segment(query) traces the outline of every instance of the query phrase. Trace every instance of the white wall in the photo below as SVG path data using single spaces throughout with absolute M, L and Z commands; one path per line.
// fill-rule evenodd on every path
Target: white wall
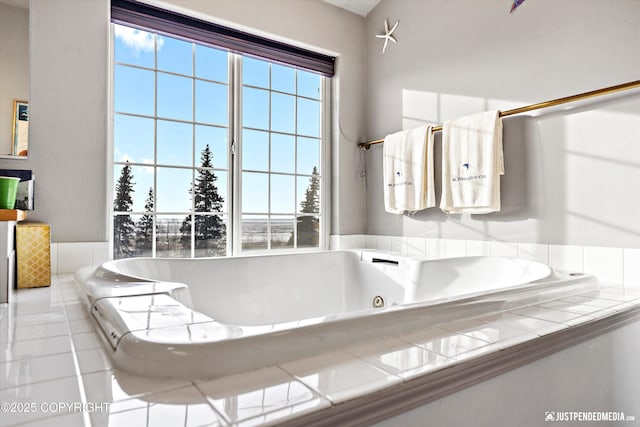
M 34 170 L 36 176 L 35 211 L 29 214 L 29 219 L 51 223 L 52 241 L 105 241 L 107 237 L 106 170 L 108 105 L 108 74 L 109 0 L 82 1 L 78 0 L 30 0 L 30 136 L 29 159 L 25 165 Z
M 28 9 L 21 8 L 0 3 L 0 154 L 11 154 L 12 146 L 12 128 L 13 108 L 14 100 L 29 101 L 29 95 L 29 38 Z M 0 168 L 21 168 L 22 163 L 3 160 L 0 160 Z
M 445 120 L 494 108 L 507 109 L 640 79 L 640 2 L 624 0 L 539 0 L 526 2 L 510 15 L 508 2 L 489 0 L 383 0 L 367 17 L 368 64 L 367 117 L 368 140 L 382 138 L 385 134 L 427 123 L 441 123 Z M 445 216 L 437 208 L 424 211 L 411 218 L 384 213 L 382 197 L 381 144 L 367 151 L 367 234 L 623 247 L 638 247 L 640 224 L 636 219 L 640 206 L 640 193 L 633 189 L 640 175 L 640 91 L 635 90 L 618 95 L 504 119 L 505 174 L 502 180 L 502 213 L 483 216 Z M 390 45 L 385 55 L 381 53 L 382 41 L 373 37 L 383 32 L 383 19 L 400 23 L 395 33 L 399 43 Z M 440 160 L 439 135 L 436 141 L 436 164 Z M 439 164 L 436 168 L 437 190 L 440 182 Z
M 51 223 L 54 242 L 103 241 L 107 239 L 109 201 L 105 182 L 111 172 L 107 170 L 108 144 L 107 126 L 109 115 L 109 0 L 31 0 L 31 134 L 29 167 L 33 168 L 37 177 L 36 210 L 29 218 Z M 336 189 L 333 193 L 332 233 L 343 234 L 364 232 L 364 181 L 354 167 L 359 161 L 357 142 L 364 138 L 364 115 L 362 106 L 365 65 L 364 18 L 317 0 L 301 2 L 296 0 L 219 0 L 208 2 L 193 0 L 173 0 L 169 2 L 154 2 L 220 23 L 257 31 L 261 34 L 338 55 L 337 74 L 334 80 L 335 91 L 341 102 L 333 107 L 334 130 L 332 152 L 333 160 L 332 183 Z

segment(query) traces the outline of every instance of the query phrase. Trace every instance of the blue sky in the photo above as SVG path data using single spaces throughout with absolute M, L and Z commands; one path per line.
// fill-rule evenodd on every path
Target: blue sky
M 227 208 L 228 160 L 228 52 L 161 36 L 154 40 L 153 34 L 116 25 L 115 36 L 114 160 L 152 164 L 154 157 L 154 125 L 157 129 L 157 164 L 176 166 L 200 165 L 200 152 L 208 143 L 214 154 L 213 160 L 216 171 L 218 191 L 225 199 L 225 212 Z M 268 176 L 260 171 L 307 174 L 320 164 L 320 76 L 315 74 L 247 57 L 243 59 L 242 117 L 243 159 L 243 191 L 242 196 L 243 212 L 266 212 L 268 207 Z M 189 211 L 191 204 L 189 190 L 192 180 L 192 172 L 186 168 L 157 168 L 157 212 L 172 212 Z M 271 198 L 272 212 L 291 213 L 298 210 L 310 178 L 271 174 Z M 135 186 L 133 211 L 142 211 L 149 188 L 153 186 L 153 167 L 133 166 Z M 126 113 L 153 116 L 156 104 L 158 120 L 116 113 Z M 122 166 L 115 165 L 114 182 L 118 178 Z M 152 70 L 156 61 L 154 48 L 157 44 L 157 72 Z M 117 63 L 122 63 L 151 69 L 136 68 Z M 271 142 L 271 159 L 269 159 L 269 142 Z M 153 95 L 157 84 L 157 99 Z

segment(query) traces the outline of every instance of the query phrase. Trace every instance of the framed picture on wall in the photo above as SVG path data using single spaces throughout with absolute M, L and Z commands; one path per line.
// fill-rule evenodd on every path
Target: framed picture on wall
M 12 137 L 13 145 L 12 154 L 16 156 L 28 156 L 28 134 L 29 112 L 28 102 L 15 100 L 14 103 L 13 126 L 13 139 Z

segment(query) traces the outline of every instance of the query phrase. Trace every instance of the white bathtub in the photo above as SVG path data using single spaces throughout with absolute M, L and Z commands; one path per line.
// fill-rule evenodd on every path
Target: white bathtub
M 85 289 L 91 312 L 108 345 L 114 364 L 124 371 L 159 377 L 211 378 L 273 365 L 377 338 L 397 335 L 458 319 L 545 301 L 599 287 L 594 276 L 555 272 L 545 264 L 514 258 L 490 257 L 469 257 L 434 260 L 418 260 L 365 251 L 328 251 L 313 253 L 206 259 L 128 259 L 109 262 L 99 267 L 81 269 L 75 276 Z

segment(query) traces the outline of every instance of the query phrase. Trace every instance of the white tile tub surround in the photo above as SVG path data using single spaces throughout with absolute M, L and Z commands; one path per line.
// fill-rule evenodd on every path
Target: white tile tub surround
M 555 269 L 568 271 L 593 273 L 604 281 L 614 283 L 625 283 L 631 286 L 640 286 L 640 249 L 629 249 L 598 247 L 586 247 L 570 245 L 540 244 L 474 240 L 463 240 L 355 234 L 357 235 L 330 235 L 330 249 L 337 250 L 369 248 L 407 257 L 434 259 L 438 258 L 466 256 L 503 256 L 523 258 L 548 264 Z M 110 259 L 108 242 L 51 243 L 51 262 L 52 274 L 74 272 L 83 266 L 100 264 Z
M 51 270 L 51 274 L 54 275 L 58 273 L 58 244 L 56 243 L 51 243 L 50 248 L 50 254 Z
M 276 421 L 282 422 L 289 418 L 294 418 L 309 412 L 326 408 L 331 405 L 329 401 L 315 393 L 308 387 L 278 367 L 271 367 L 249 372 L 230 376 L 210 381 L 196 381 L 196 386 L 207 398 L 209 402 L 224 418 L 228 423 L 239 423 L 258 424 Z M 234 401 L 235 405 L 229 405 L 229 401 Z
M 401 255 L 403 256 L 415 258 L 424 258 L 426 255 L 426 243 L 425 239 L 413 237 L 402 237 L 402 250 Z
M 66 242 L 62 243 L 51 243 L 51 266 L 52 274 L 72 273 L 85 266 L 102 264 L 110 259 L 109 246 L 109 242 Z
M 361 248 L 366 248 L 366 235 L 330 235 L 330 250 L 341 250 Z
M 359 248 L 364 248 L 367 246 L 365 245 L 366 239 L 366 235 L 351 235 L 350 238 L 350 245 L 352 245 L 346 249 Z
M 467 256 L 491 256 L 491 241 L 467 240 Z
M 447 365 L 455 363 L 454 359 L 445 356 L 440 354 L 394 338 L 386 338 L 373 342 L 359 345 L 346 348 L 345 351 L 391 374 L 396 375 L 405 380 L 417 377 L 431 371 L 439 369 Z
M 640 287 L 640 249 L 624 249 L 623 259 L 624 265 L 624 281 L 625 285 L 631 286 L 635 286 Z
M 380 369 L 343 351 L 328 352 L 319 355 L 282 364 L 281 368 L 318 393 L 324 396 L 334 404 L 338 404 L 347 400 L 368 394 L 402 382 L 401 378 Z
M 391 253 L 397 255 L 401 255 L 402 251 L 403 244 L 403 238 L 401 237 L 393 236 L 391 239 Z
M 429 238 L 425 238 L 426 248 L 426 257 L 429 259 L 435 259 L 442 258 L 446 257 L 446 252 L 445 239 Z
M 367 234 L 366 236 L 365 234 L 365 248 L 379 248 L 379 245 L 380 241 L 378 240 L 376 235 L 371 235 Z M 383 250 L 385 249 L 380 249 Z
M 442 327 L 434 327 L 399 337 L 399 339 L 430 351 L 452 359 L 462 358 L 468 352 L 473 351 L 475 352 L 481 349 L 488 351 L 494 351 L 497 347 L 495 344 L 487 340 L 474 337 L 460 332 L 447 330 Z
M 380 248 L 380 250 L 391 253 L 393 249 L 392 242 L 392 236 L 375 236 L 375 246 L 376 248 Z
M 329 240 L 329 249 L 332 250 L 339 250 L 343 249 L 343 242 L 346 243 L 348 236 L 330 235 Z M 345 247 L 349 245 L 344 245 Z
M 89 242 L 75 242 L 71 243 L 58 243 L 58 262 L 57 271 L 60 273 L 68 273 L 73 272 L 87 265 L 93 265 L 93 259 L 92 255 L 93 247 L 93 243 Z
M 579 246 L 536 243 L 526 243 L 474 240 L 467 240 L 369 235 L 346 235 L 342 236 L 332 236 L 332 245 L 332 249 L 374 249 L 408 257 L 433 259 L 466 256 L 496 256 L 515 257 L 545 263 L 558 270 L 596 274 L 602 281 L 615 284 L 624 283 L 630 286 L 640 286 L 640 249 Z
M 0 401 L 45 404 L 52 402 L 107 404 L 101 411 L 69 413 L 63 408 L 56 412 L 2 413 L 2 425 L 26 423 L 34 425 L 133 425 L 163 426 L 168 424 L 193 425 L 242 425 L 277 424 L 310 415 L 315 411 L 337 410 L 347 402 L 390 387 L 398 387 L 456 364 L 571 327 L 577 319 L 597 319 L 640 304 L 640 288 L 611 287 L 561 299 L 524 310 L 492 314 L 448 323 L 421 331 L 350 347 L 272 367 L 211 380 L 184 381 L 138 377 L 114 369 L 90 320 L 71 275 L 54 276 L 51 288 L 19 289 L 14 303 L 0 307 L 0 340 L 4 349 L 1 360 Z
M 517 255 L 519 259 L 520 258 L 540 262 L 545 264 L 549 264 L 549 246 L 545 244 L 540 244 L 518 243 L 517 247 L 518 251 Z
M 619 248 L 595 247 L 584 247 L 584 256 L 585 272 L 592 273 L 599 277 L 601 281 L 616 283 L 622 283 L 624 280 L 624 271 L 623 258 L 624 250 Z
M 491 241 L 491 256 L 512 257 L 518 257 L 518 244 L 513 242 Z
M 55 277 L 50 288 L 20 290 L 16 295 L 16 302 L 0 308 L 0 340 L 6 349 L 1 356 L 0 400 L 7 402 L 58 402 L 111 403 L 107 411 L 88 414 L 94 424 L 141 422 L 150 425 L 162 425 L 168 420 L 209 423 L 215 425 L 277 423 L 324 408 L 426 375 L 459 361 L 504 348 L 532 338 L 568 328 L 585 319 L 598 319 L 637 305 L 640 301 L 640 250 L 548 245 L 549 264 L 557 268 L 599 272 L 610 280 L 625 279 L 630 288 L 613 287 L 520 310 L 442 325 L 435 333 L 422 332 L 407 336 L 392 338 L 273 367 L 259 374 L 253 372 L 211 381 L 195 382 L 141 378 L 114 370 L 90 321 L 71 278 L 63 275 Z M 359 248 L 367 241 L 404 253 L 427 256 L 427 241 L 430 248 L 444 248 L 444 257 L 462 253 L 462 241 L 430 240 L 415 237 L 368 239 L 364 235 L 338 236 L 339 243 Z M 78 256 L 94 265 L 109 254 L 107 244 L 52 244 L 52 261 L 58 256 L 57 268 L 72 269 L 76 261 L 67 258 Z M 69 425 L 86 423 L 84 413 L 65 414 L 63 410 L 55 413 L 40 412 L 3 415 L 3 425 L 30 422 L 46 425 Z M 486 254 L 487 249 L 506 248 L 488 241 L 466 241 L 466 255 Z M 524 249 L 533 257 L 544 256 L 544 245 L 521 245 L 508 243 L 506 249 L 522 257 Z M 244 408 L 255 407 L 249 413 L 216 405 L 220 398 L 241 402 Z M 298 391 L 282 397 L 284 387 Z M 81 255 L 79 248 L 90 253 Z
M 582 246 L 564 245 L 549 245 L 549 264 L 552 268 L 562 270 L 577 272 L 584 272 L 584 249 Z
M 445 247 L 445 257 L 449 258 L 454 257 L 460 257 L 467 256 L 467 240 L 459 240 L 447 239 L 444 241 Z
M 452 332 L 465 335 L 494 344 L 498 344 L 502 349 L 538 337 L 531 332 L 501 324 L 490 323 L 491 316 L 483 316 L 478 318 L 453 322 L 442 326 L 442 328 Z

